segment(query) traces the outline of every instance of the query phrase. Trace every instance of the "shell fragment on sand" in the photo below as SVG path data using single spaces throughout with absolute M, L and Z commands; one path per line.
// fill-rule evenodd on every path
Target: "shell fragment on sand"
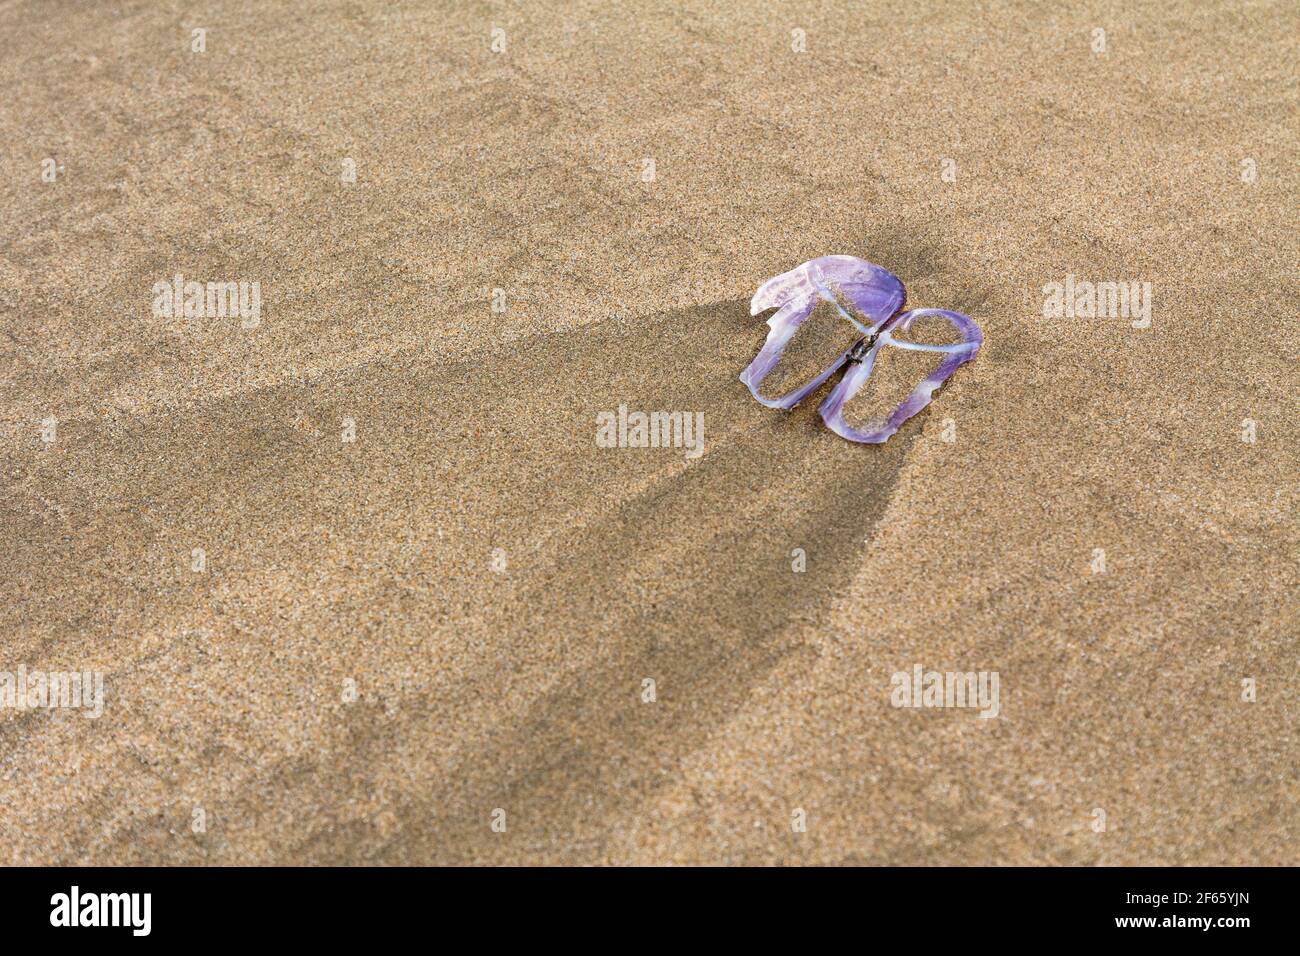
M 906 421 L 929 404 L 935 392 L 958 367 L 974 358 L 983 340 L 979 328 L 968 316 L 948 310 L 932 308 L 901 311 L 906 300 L 906 289 L 895 275 L 879 266 L 851 256 L 826 256 L 807 262 L 762 284 L 750 303 L 752 316 L 771 309 L 778 310 L 768 321 L 770 331 L 761 351 L 739 377 L 757 401 L 771 408 L 791 409 L 847 364 L 848 370 L 818 409 L 824 423 L 837 434 L 854 442 L 883 444 Z M 759 385 L 775 368 L 786 348 L 819 301 L 829 303 L 843 319 L 851 324 L 863 336 L 806 384 L 778 398 L 766 398 L 759 394 Z M 886 418 L 861 431 L 844 420 L 843 407 L 867 382 L 881 349 L 886 346 L 942 354 L 942 360 Z M 960 341 L 947 345 L 921 344 L 903 338 L 916 319 L 924 317 L 944 318 L 956 328 Z

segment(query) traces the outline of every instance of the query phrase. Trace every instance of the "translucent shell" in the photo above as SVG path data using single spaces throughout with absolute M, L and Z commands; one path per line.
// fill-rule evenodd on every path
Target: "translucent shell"
M 774 307 L 778 311 L 767 321 L 770 329 L 765 345 L 740 377 L 756 400 L 771 408 L 791 409 L 847 363 L 849 369 L 818 409 L 823 421 L 835 433 L 853 442 L 884 443 L 901 425 L 927 405 L 941 385 L 960 366 L 974 358 L 983 340 L 980 330 L 968 316 L 942 309 L 901 310 L 907 297 L 902 282 L 888 270 L 850 256 L 826 256 L 805 263 L 762 284 L 750 303 L 753 316 Z M 776 366 L 785 349 L 819 300 L 830 303 L 844 320 L 852 324 L 863 337 L 840 354 L 810 382 L 778 398 L 765 398 L 757 392 L 760 384 Z M 943 359 L 885 419 L 862 431 L 845 422 L 843 408 L 867 380 L 884 346 L 939 353 Z M 911 342 L 905 337 L 915 318 L 940 317 L 954 325 L 960 341 L 945 346 Z

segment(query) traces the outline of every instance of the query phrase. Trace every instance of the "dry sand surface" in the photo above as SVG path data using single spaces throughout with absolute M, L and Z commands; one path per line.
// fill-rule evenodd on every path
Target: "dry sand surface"
M 1297 626 L 1297 8 L 1293 3 L 658 4 L 6 2 L 0 5 L 0 468 L 0 669 L 102 670 L 104 711 L 0 709 L 0 863 L 1300 864 Z M 868 258 L 902 277 L 912 304 L 962 310 L 984 329 L 983 352 L 884 447 L 854 445 L 822 428 L 812 402 L 786 414 L 755 403 L 737 379 L 768 331 L 748 300 L 766 278 L 832 252 Z M 596 415 L 619 407 L 704 412 L 704 451 L 597 448 Z M 1044 285 L 1066 278 L 1151 283 L 1153 321 L 1043 317 Z M 1001 712 L 891 706 L 891 674 L 923 669 L 998 672 Z M 258 281 L 262 319 L 155 317 L 153 285 L 179 274 L 197 281 Z

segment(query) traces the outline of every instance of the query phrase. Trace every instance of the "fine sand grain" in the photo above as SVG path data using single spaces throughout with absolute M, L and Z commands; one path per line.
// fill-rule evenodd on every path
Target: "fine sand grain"
M 102 670 L 104 713 L 0 708 L 0 863 L 453 863 L 1300 864 L 1297 555 L 1297 7 L 1293 3 L 1163 3 L 818 4 L 150 3 L 0 4 L 0 533 L 0 669 Z M 900 275 L 912 304 L 967 312 L 984 329 L 984 350 L 883 447 L 853 445 L 822 428 L 812 400 L 788 415 L 754 403 L 737 377 L 765 338 L 748 298 L 766 278 L 832 252 L 863 257 Z M 891 675 L 914 668 L 998 673 L 1001 712 L 891 706 Z M 596 447 L 596 416 L 617 409 L 704 412 L 704 451 Z M 1152 321 L 1043 317 L 1043 286 L 1066 279 L 1151 283 Z M 179 274 L 198 281 L 258 281 L 262 319 L 155 317 L 153 285 Z

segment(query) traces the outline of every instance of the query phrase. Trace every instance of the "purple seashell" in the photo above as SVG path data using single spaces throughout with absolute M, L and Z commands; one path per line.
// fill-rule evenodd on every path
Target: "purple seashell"
M 905 303 L 905 290 L 901 281 L 887 270 L 857 258 L 846 256 L 826 256 L 808 262 L 763 284 L 751 300 L 751 316 L 777 306 L 780 310 L 768 320 L 770 331 L 762 350 L 740 377 L 756 400 L 768 407 L 790 409 L 819 386 L 849 359 L 848 350 L 805 386 L 777 399 L 766 399 L 758 393 L 758 386 L 777 364 L 786 346 L 801 325 L 811 314 L 818 298 L 830 303 L 864 336 L 872 334 Z
M 928 405 L 933 395 L 957 367 L 974 358 L 983 340 L 979 328 L 968 316 L 947 310 L 930 308 L 900 312 L 907 294 L 899 278 L 881 267 L 850 256 L 827 256 L 808 262 L 763 284 L 751 301 L 751 315 L 776 307 L 779 311 L 767 321 L 771 330 L 761 351 L 740 377 L 756 400 L 769 407 L 791 409 L 847 363 L 850 368 L 818 409 L 825 424 L 843 438 L 862 443 L 884 443 L 908 419 Z M 829 303 L 864 336 L 809 383 L 775 400 L 759 396 L 758 386 L 776 365 L 789 342 L 820 299 Z M 869 378 L 879 351 L 886 346 L 944 354 L 943 360 L 881 424 L 863 431 L 852 428 L 843 418 L 843 407 Z M 954 325 L 961 341 L 950 345 L 925 345 L 898 338 L 920 316 L 942 316 Z

